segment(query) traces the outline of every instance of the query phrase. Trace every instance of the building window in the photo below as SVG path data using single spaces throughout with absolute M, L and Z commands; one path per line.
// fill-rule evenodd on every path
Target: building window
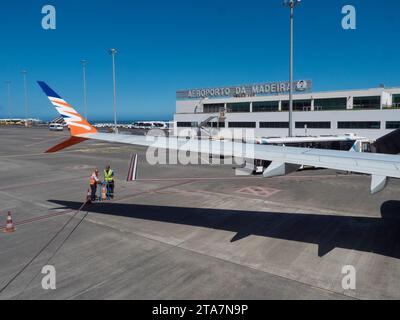
M 250 112 L 250 102 L 245 102 L 247 103 L 228 103 L 227 106 L 228 112 L 235 113 L 245 113 Z
M 198 123 L 196 122 L 177 122 L 177 127 L 197 127 Z
M 378 121 L 374 121 L 376 122 L 338 122 L 338 129 L 380 129 L 381 127 L 381 123 Z
M 216 128 L 219 126 L 219 128 L 225 128 L 225 122 L 219 122 L 219 124 L 218 126 L 218 122 L 208 122 L 207 124 L 209 127 Z
M 216 113 L 220 112 L 221 109 L 224 109 L 224 105 L 223 103 L 221 104 L 204 104 L 203 107 L 203 113 Z
M 379 96 L 376 96 L 372 97 L 354 97 L 353 106 L 354 109 L 380 109 L 381 107 L 381 97 Z
M 386 129 L 400 129 L 400 121 L 387 121 L 386 124 Z
M 256 123 L 254 122 L 229 122 L 229 128 L 256 128 Z
M 285 128 L 285 129 L 289 128 L 289 122 L 260 122 L 259 127 L 262 128 Z
M 332 110 L 340 110 L 347 109 L 347 98 L 332 98 L 330 99 L 315 99 L 314 104 L 314 109 L 315 111 Z
M 305 128 L 306 125 L 308 129 L 330 129 L 331 127 L 331 122 L 296 122 L 295 127 L 296 125 L 296 129 L 301 129 Z
M 279 101 L 269 101 L 265 102 L 253 102 L 253 112 L 275 112 L 279 111 Z
M 311 100 L 294 100 L 293 103 L 293 110 L 296 111 L 311 111 Z M 289 101 L 282 101 L 282 111 L 288 111 L 289 109 Z

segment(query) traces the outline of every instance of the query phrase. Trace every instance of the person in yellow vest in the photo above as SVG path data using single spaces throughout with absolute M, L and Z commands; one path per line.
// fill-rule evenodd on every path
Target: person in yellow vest
M 115 185 L 114 178 L 114 173 L 112 169 L 111 170 L 110 165 L 108 165 L 104 171 L 104 180 L 107 186 L 108 195 L 112 200 L 114 197 L 114 189 Z
M 96 198 L 97 186 L 99 182 L 99 169 L 98 171 L 97 167 L 90 177 L 90 181 L 91 195 L 91 199 L 92 201 L 96 201 Z

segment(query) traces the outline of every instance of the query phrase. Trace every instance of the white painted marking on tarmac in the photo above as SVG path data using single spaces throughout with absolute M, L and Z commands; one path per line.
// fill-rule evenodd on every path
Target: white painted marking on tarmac
M 282 190 L 267 187 L 255 186 L 247 186 L 249 187 L 242 188 L 235 192 L 237 193 L 247 195 L 257 196 L 267 198 L 272 196 L 277 193 L 281 192 Z

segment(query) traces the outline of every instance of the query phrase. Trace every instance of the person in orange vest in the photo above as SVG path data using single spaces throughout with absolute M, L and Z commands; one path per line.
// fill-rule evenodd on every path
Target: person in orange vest
M 92 201 L 96 201 L 96 198 L 97 186 L 99 182 L 99 169 L 98 171 L 97 167 L 90 177 L 90 181 L 91 195 L 91 199 Z

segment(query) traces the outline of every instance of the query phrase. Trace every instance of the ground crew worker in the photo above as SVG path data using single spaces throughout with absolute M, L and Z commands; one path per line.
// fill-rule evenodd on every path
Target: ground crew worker
M 90 181 L 91 195 L 91 199 L 92 201 L 96 201 L 96 198 L 97 186 L 99 182 L 99 169 L 98 171 L 97 167 L 90 177 Z
M 112 169 L 111 170 L 110 165 L 108 165 L 104 171 L 104 180 L 107 185 L 107 188 L 108 194 L 112 200 L 114 197 L 114 189 L 115 185 L 114 180 L 114 173 Z

